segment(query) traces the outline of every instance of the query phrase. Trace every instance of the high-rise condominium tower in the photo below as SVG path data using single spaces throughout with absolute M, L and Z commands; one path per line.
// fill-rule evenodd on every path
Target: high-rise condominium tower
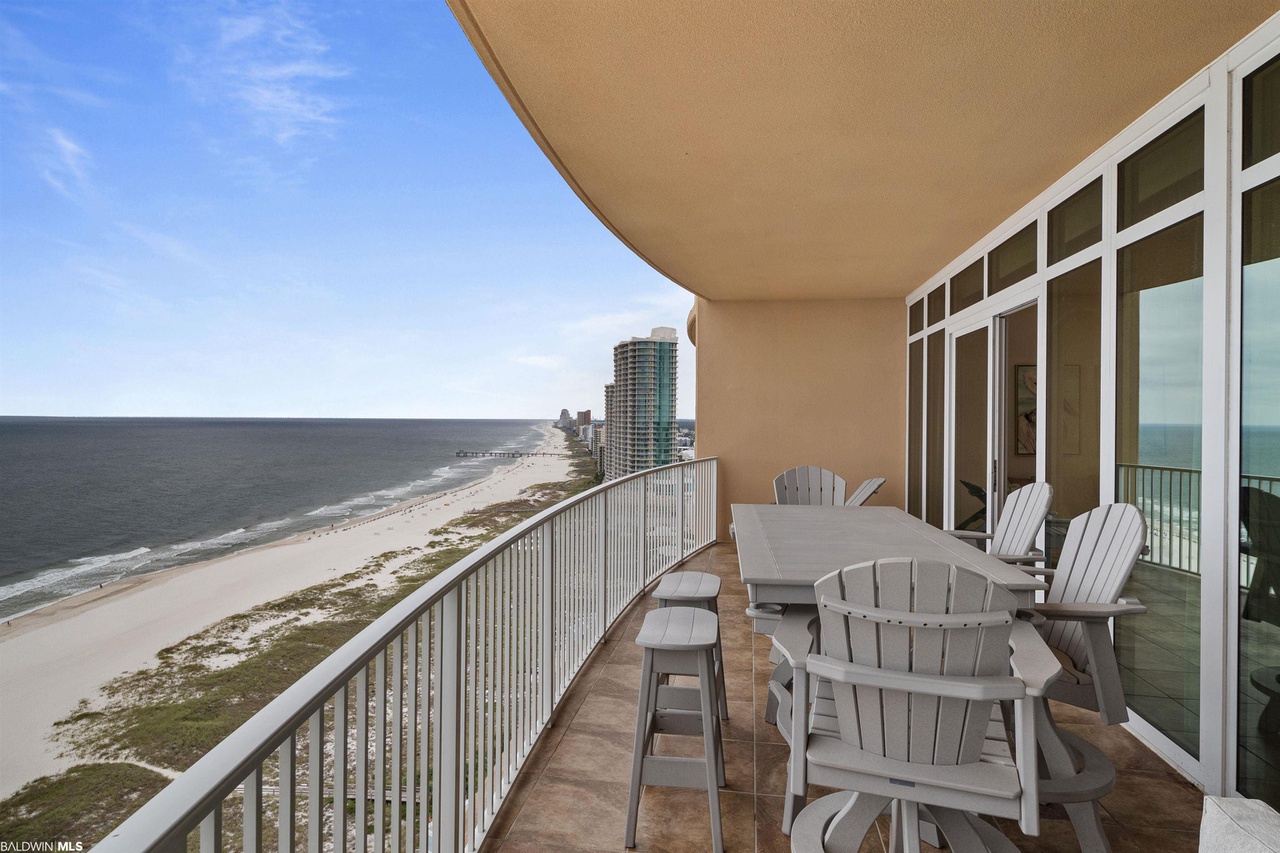
M 606 386 L 606 421 L 605 480 L 611 480 L 631 473 L 679 461 L 676 446 L 676 413 L 677 331 L 668 327 L 658 327 L 647 337 L 636 337 L 618 344 L 614 350 L 614 382 Z

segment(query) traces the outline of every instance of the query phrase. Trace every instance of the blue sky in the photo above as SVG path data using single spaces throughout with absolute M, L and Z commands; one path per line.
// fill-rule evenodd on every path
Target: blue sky
M 680 415 L 693 416 L 693 350 L 682 330 L 693 297 L 632 256 L 580 203 L 524 131 L 442 2 L 97 2 L 3 4 L 0 14 L 0 414 L 381 417 L 555 417 L 561 407 L 602 409 L 614 342 L 662 324 L 681 329 Z

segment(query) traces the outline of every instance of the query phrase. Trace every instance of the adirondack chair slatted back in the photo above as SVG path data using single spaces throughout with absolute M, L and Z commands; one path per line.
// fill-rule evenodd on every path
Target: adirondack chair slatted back
M 1035 538 L 1047 515 L 1052 501 L 1053 493 L 1051 485 L 1045 482 L 1035 482 L 1011 492 L 1006 499 L 991 540 L 989 552 L 995 554 L 1013 554 L 1020 555 L 1028 553 L 1034 545 Z
M 856 507 L 861 506 L 882 487 L 886 481 L 884 477 L 867 478 L 853 493 L 845 504 L 847 507 Z
M 846 481 L 835 473 L 817 466 L 798 466 L 779 475 L 774 479 L 775 500 L 778 505 L 808 505 L 839 506 L 844 504 L 846 491 Z
M 1129 504 L 1112 504 L 1096 508 L 1071 520 L 1046 600 L 1051 603 L 1116 603 L 1147 538 L 1147 525 L 1141 511 Z M 1051 621 L 1042 632 L 1049 645 L 1066 653 L 1080 671 L 1085 671 L 1087 661 L 1083 629 L 1077 621 Z
M 1014 596 L 975 572 L 940 562 L 897 558 L 853 565 L 826 576 L 815 585 L 821 622 L 823 654 L 841 661 L 898 672 L 961 676 L 1008 675 Z M 968 764 L 980 759 L 993 702 L 944 698 L 906 691 L 832 683 L 842 739 L 860 749 L 895 760 L 938 765 Z M 914 626 L 905 623 L 928 623 L 927 615 L 963 614 L 962 627 Z M 839 607 L 859 609 L 858 616 L 840 612 Z

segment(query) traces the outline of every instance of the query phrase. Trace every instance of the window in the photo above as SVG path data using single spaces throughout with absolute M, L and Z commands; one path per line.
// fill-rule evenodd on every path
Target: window
M 908 512 L 918 518 L 922 518 L 922 485 L 921 481 L 922 461 L 923 411 L 924 340 L 917 340 L 909 344 L 908 352 L 909 400 L 907 464 L 907 480 Z
M 1243 85 L 1243 166 L 1247 168 L 1266 159 L 1280 151 L 1280 55 L 1245 78 Z
M 1122 230 L 1166 208 L 1203 190 L 1204 172 L 1204 114 L 1201 108 L 1120 163 L 1118 173 L 1118 230 Z
M 1051 210 L 1048 216 L 1048 264 L 1055 264 L 1100 241 L 1102 234 L 1102 180 L 1100 177 Z
M 927 472 L 927 486 L 925 496 L 925 521 L 939 527 L 945 525 L 942 517 L 943 497 L 943 461 L 946 418 L 944 410 L 945 366 L 944 340 L 946 334 L 939 330 L 928 337 L 927 365 L 927 387 L 928 403 L 926 429 L 927 452 L 926 456 Z
M 924 299 L 920 299 L 909 306 L 909 334 L 914 334 L 923 330 L 924 324 Z
M 989 293 L 994 294 L 1034 274 L 1037 266 L 1037 254 L 1036 223 L 1033 222 L 993 250 L 988 257 L 988 265 L 990 278 Z
M 984 275 L 983 260 L 980 259 L 953 277 L 950 284 L 950 313 L 954 314 L 979 302 L 983 299 Z
M 928 324 L 933 325 L 945 319 L 946 315 L 945 292 L 945 284 L 939 286 L 927 295 L 928 320 Z

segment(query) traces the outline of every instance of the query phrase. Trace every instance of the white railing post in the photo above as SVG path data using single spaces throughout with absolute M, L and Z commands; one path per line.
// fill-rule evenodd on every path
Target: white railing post
M 641 569 L 640 590 L 648 586 L 649 578 L 650 550 L 648 536 L 648 499 L 650 475 L 646 474 L 641 479 L 642 490 L 640 511 L 639 515 L 641 552 L 642 558 Z
M 599 612 L 597 644 L 602 641 L 610 621 L 610 603 L 608 597 L 607 547 L 608 531 L 607 495 L 601 494 L 598 499 L 599 507 L 596 520 L 596 561 L 598 576 Z
M 557 638 L 554 621 L 554 561 L 553 520 L 549 520 L 540 527 L 541 543 L 541 621 L 542 629 L 540 633 L 541 651 L 540 683 L 541 687 L 539 728 L 549 720 L 555 701 L 554 655 Z
M 678 517 L 678 548 L 677 559 L 683 559 L 688 553 L 686 546 L 686 522 L 685 509 L 686 469 L 683 465 L 679 470 L 679 481 L 677 489 Z
M 460 675 L 463 651 L 462 638 L 461 588 L 455 587 L 446 594 L 442 602 L 442 644 L 437 650 L 439 662 L 439 682 L 436 688 L 441 696 L 439 730 L 440 779 L 436 780 L 441 811 L 436 817 L 437 846 L 435 853 L 454 853 L 459 849 L 462 802 L 460 794 L 462 786 L 463 766 L 461 747 L 461 706 L 463 686 Z

